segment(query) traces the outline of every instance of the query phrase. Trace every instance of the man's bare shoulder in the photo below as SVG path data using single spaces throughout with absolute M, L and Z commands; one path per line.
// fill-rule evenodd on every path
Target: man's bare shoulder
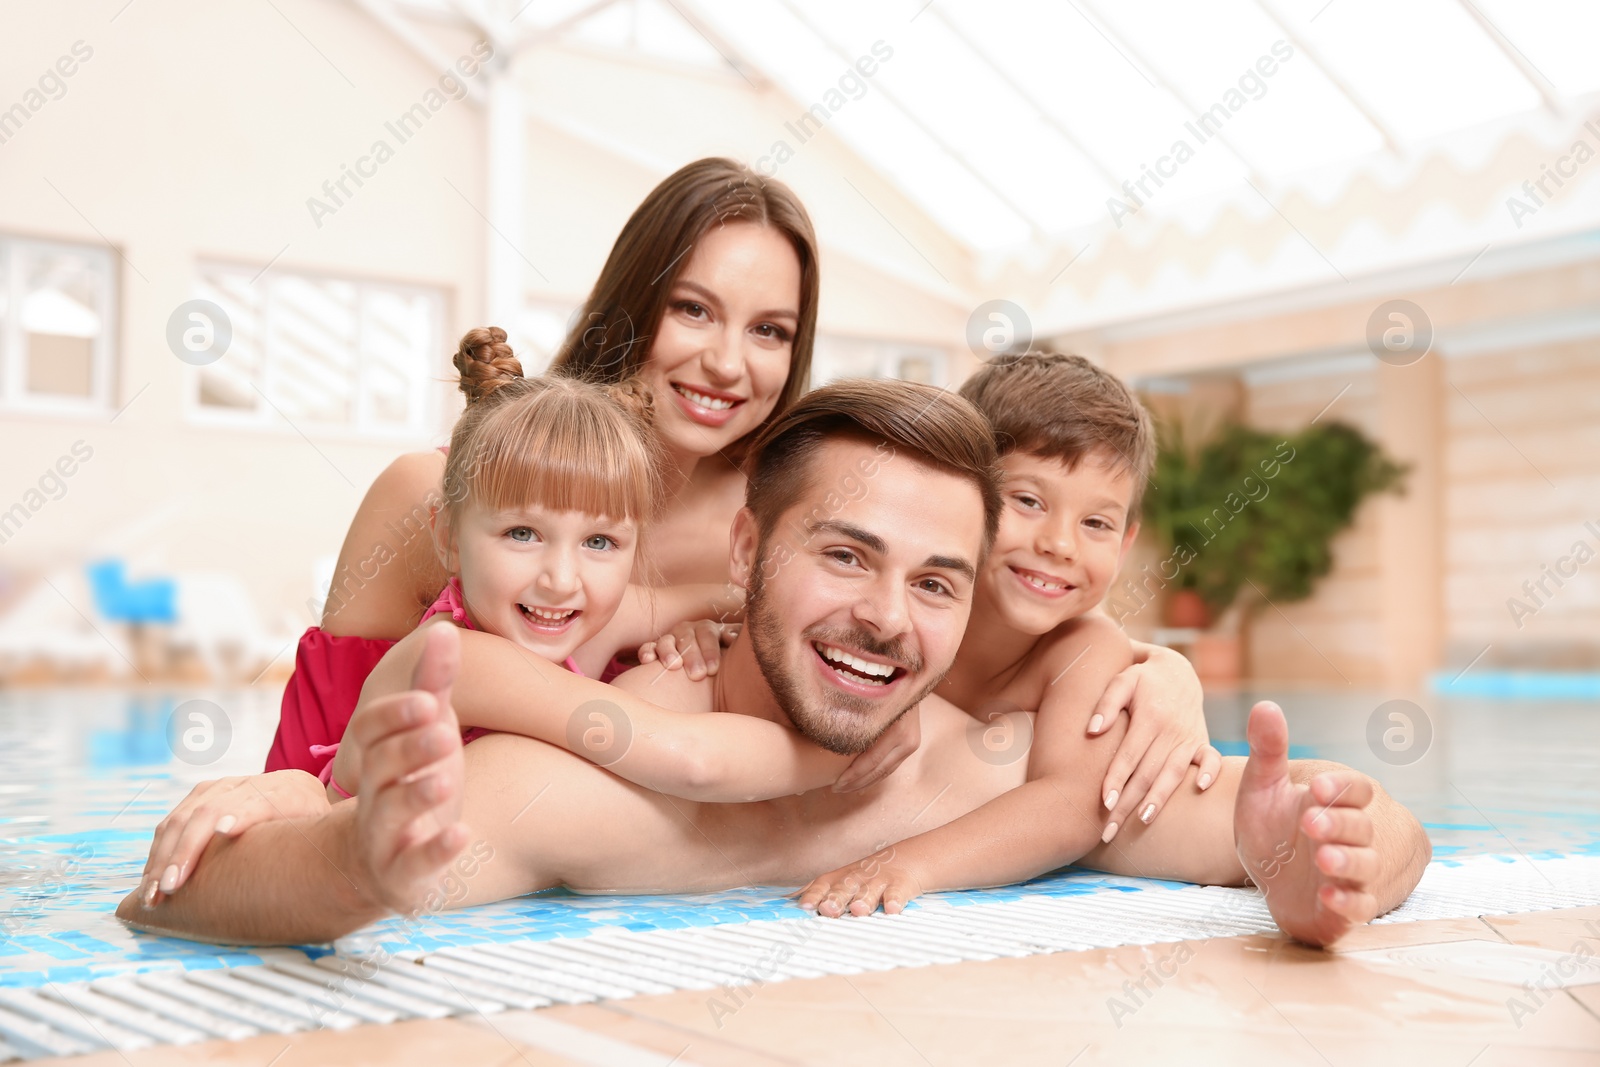
M 1070 672 L 1101 674 L 1108 667 L 1113 675 L 1132 662 L 1132 647 L 1126 633 L 1112 620 L 1102 615 L 1090 613 L 1068 620 L 1038 639 L 1021 672 L 1008 688 L 1008 697 L 1025 709 L 1037 711 L 1047 690 Z
M 709 712 L 713 709 L 714 695 L 714 678 L 691 680 L 683 669 L 668 670 L 657 664 L 645 664 L 633 668 L 615 678 L 611 684 L 623 691 L 661 707 L 681 712 Z

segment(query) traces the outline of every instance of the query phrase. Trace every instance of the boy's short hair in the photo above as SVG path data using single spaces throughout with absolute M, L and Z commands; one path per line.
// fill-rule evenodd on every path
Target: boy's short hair
M 1070 470 L 1095 450 L 1107 450 L 1136 483 L 1129 505 L 1129 520 L 1138 516 L 1146 482 L 1156 462 L 1156 435 L 1151 417 L 1134 393 L 1120 379 L 1081 356 L 1034 352 L 1000 357 L 988 362 L 964 382 L 959 391 L 990 420 L 998 455 L 1022 452 L 1062 461 Z

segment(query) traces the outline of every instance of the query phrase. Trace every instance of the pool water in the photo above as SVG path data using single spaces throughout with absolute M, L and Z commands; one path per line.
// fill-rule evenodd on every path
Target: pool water
M 260 956 L 131 933 L 108 914 L 140 878 L 151 832 L 158 821 L 200 780 L 258 771 L 275 729 L 279 692 L 266 689 L 160 693 L 83 689 L 0 692 L 0 986 L 93 977 L 121 967 L 223 966 L 256 961 Z M 1600 703 L 1417 698 L 1408 704 L 1389 704 L 1382 694 L 1321 692 L 1214 695 L 1206 711 L 1213 738 L 1226 753 L 1242 755 L 1244 725 L 1250 702 L 1259 695 L 1277 699 L 1288 712 L 1294 755 L 1336 760 L 1370 773 L 1423 820 L 1439 858 L 1491 852 L 1534 862 L 1543 854 L 1600 854 Z M 569 897 L 438 917 L 433 929 L 439 937 L 504 920 L 535 924 L 586 924 L 585 913 L 661 925 L 670 906 L 682 923 L 685 902 L 640 897 L 636 908 L 623 899 Z M 775 916 L 788 904 L 769 891 L 734 892 L 698 898 L 707 922 Z

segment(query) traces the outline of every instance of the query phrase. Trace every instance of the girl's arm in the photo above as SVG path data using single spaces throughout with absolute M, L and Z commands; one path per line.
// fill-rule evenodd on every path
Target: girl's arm
M 729 622 L 742 618 L 743 590 L 729 583 L 720 584 L 704 583 L 661 587 L 629 586 L 621 605 L 606 626 L 578 650 L 574 657 L 588 676 L 597 677 L 618 652 L 630 651 L 656 639 L 681 624 L 707 619 Z
M 768 799 L 832 785 L 851 763 L 851 757 L 828 753 L 789 728 L 754 716 L 735 713 L 688 713 L 669 710 L 615 687 L 580 677 L 495 635 L 463 630 L 460 634 L 461 666 L 451 697 L 461 724 L 529 736 L 571 751 L 636 784 L 669 795 L 705 802 L 744 802 Z M 423 626 L 388 652 L 363 685 L 361 703 L 406 690 L 429 626 Z M 334 781 L 349 784 L 359 780 L 359 748 L 347 730 L 334 765 Z M 688 684 L 679 676 L 668 675 L 667 687 Z

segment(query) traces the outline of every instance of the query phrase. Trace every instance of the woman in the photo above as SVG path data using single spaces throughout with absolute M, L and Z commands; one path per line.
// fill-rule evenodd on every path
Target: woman
M 745 441 L 808 388 L 818 297 L 817 243 L 809 218 L 793 191 L 730 160 L 711 158 L 689 164 L 661 182 L 629 217 L 551 371 L 607 384 L 638 375 L 654 394 L 657 430 L 665 453 L 666 506 L 642 544 L 633 580 L 640 586 L 675 587 L 671 618 L 685 600 L 704 603 L 703 618 L 725 617 L 739 608 L 727 584 L 727 533 L 743 501 L 744 479 L 737 466 Z M 402 455 L 379 476 L 361 503 L 340 553 L 320 624 L 302 636 L 267 769 L 322 770 L 322 752 L 340 738 L 364 678 L 393 643 L 412 631 L 447 579 L 431 537 L 430 515 L 442 505 L 443 452 Z

